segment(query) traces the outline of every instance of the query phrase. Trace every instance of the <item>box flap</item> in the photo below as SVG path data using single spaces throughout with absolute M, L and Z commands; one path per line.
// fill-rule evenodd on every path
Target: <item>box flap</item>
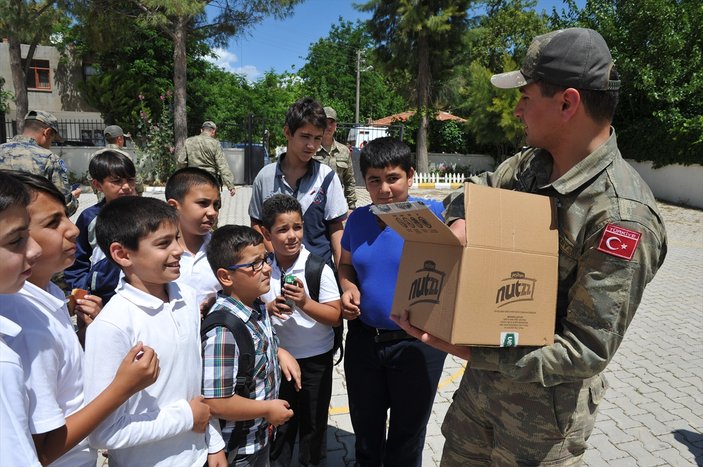
M 456 246 L 463 246 L 448 227 L 424 204 L 418 201 L 394 203 L 371 206 L 371 212 L 377 216 L 407 241 L 426 243 L 433 243 Z
M 465 184 L 465 202 L 467 246 L 509 251 L 525 252 L 557 256 L 558 234 L 554 200 L 550 197 L 472 184 Z

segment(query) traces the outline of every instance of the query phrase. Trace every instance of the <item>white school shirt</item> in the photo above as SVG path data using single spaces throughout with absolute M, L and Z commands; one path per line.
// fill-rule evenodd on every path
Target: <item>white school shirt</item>
M 55 285 L 50 282 L 46 291 L 27 281 L 17 294 L 0 296 L 0 314 L 15 322 L 23 329 L 15 338 L 6 339 L 7 344 L 20 356 L 25 374 L 25 383 L 29 399 L 29 427 L 32 434 L 46 433 L 64 425 L 67 417 L 82 408 L 84 404 L 83 383 L 83 353 L 65 304 L 64 293 Z M 97 452 L 89 447 L 86 439 L 55 461 L 51 466 L 77 466 L 94 467 L 97 461 Z
M 89 437 L 92 446 L 109 449 L 111 466 L 201 466 L 206 462 L 209 442 L 211 453 L 224 449 L 224 442 L 213 424 L 206 434 L 192 432 L 193 419 L 189 401 L 200 395 L 202 367 L 201 363 L 200 314 L 195 304 L 195 290 L 185 286 L 181 287 L 173 281 L 167 287 L 170 301 L 167 303 L 130 285 L 122 277 L 116 289 L 116 293 L 89 327 L 86 336 L 86 400 L 92 400 L 111 382 L 126 353 L 139 341 L 154 349 L 159 358 L 160 373 L 155 383 L 134 395 L 109 416 Z
M 38 460 L 33 441 L 30 433 L 28 416 L 29 408 L 29 401 L 24 382 L 24 374 L 20 358 L 5 342 L 3 336 L 14 338 L 21 332 L 21 328 L 15 323 L 0 315 L 0 458 L 0 466 L 22 466 L 37 467 L 41 466 Z
M 284 348 L 296 358 L 306 358 L 319 355 L 331 350 L 334 342 L 334 332 L 331 326 L 320 323 L 305 313 L 296 304 L 291 315 L 287 319 L 282 320 L 272 315 L 271 320 L 279 340 L 280 347 Z M 305 263 L 310 253 L 301 244 L 301 250 L 294 264 L 287 271 L 282 271 L 277 262 L 274 263 L 270 281 L 270 291 L 260 297 L 266 304 L 274 299 L 281 294 L 281 279 L 283 275 L 290 274 L 294 275 L 302 281 L 306 294 L 310 296 L 307 284 L 305 280 Z M 324 265 L 320 286 L 318 303 L 325 303 L 340 299 L 339 290 L 332 270 L 328 265 Z
M 211 238 L 211 234 L 207 233 L 200 248 L 194 255 L 189 252 L 184 250 L 180 260 L 180 277 L 175 281 L 180 285 L 186 285 L 196 290 L 196 298 L 198 305 L 210 297 L 214 298 L 221 289 L 220 285 L 208 262 L 206 254 L 206 248 Z

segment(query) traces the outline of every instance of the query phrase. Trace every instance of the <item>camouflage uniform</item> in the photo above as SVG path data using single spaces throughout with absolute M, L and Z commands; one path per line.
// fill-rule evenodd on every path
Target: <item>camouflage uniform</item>
M 230 190 L 235 188 L 234 179 L 223 153 L 220 142 L 217 139 L 205 134 L 201 134 L 188 138 L 185 142 L 185 148 L 178 160 L 178 167 L 197 167 L 205 170 L 214 175 L 220 183 L 225 185 Z
M 106 151 L 112 151 L 120 153 L 124 155 L 134 162 L 136 166 L 133 156 L 118 145 L 113 143 L 107 143 L 104 148 L 96 151 L 91 155 L 91 159 L 97 155 Z M 142 180 L 137 171 L 137 174 L 135 188 L 136 193 L 140 196 L 144 193 L 144 185 Z M 104 194 L 102 192 L 98 192 L 94 187 L 93 192 L 98 196 L 98 202 L 104 198 Z M 89 184 L 92 179 L 88 174 L 88 178 Z
M 349 149 L 344 145 L 333 139 L 332 149 L 328 152 L 322 145 L 314 157 L 317 160 L 335 170 L 342 184 L 349 209 L 352 210 L 356 208 L 356 184 L 353 165 Z
M 24 135 L 17 135 L 4 144 L 0 145 L 0 168 L 4 169 L 21 171 L 43 176 L 50 180 L 65 197 L 69 217 L 76 212 L 78 207 L 78 200 L 71 194 L 71 186 L 68 179 L 68 171 L 63 160 L 56 155 L 50 150 L 38 145 L 35 139 Z
M 493 465 L 560 465 L 579 464 L 595 421 L 597 409 L 608 385 L 602 372 L 617 350 L 640 302 L 646 284 L 654 277 L 666 254 L 666 233 L 652 193 L 642 179 L 620 155 L 612 128 L 609 140 L 557 180 L 549 184 L 552 165 L 552 157 L 544 150 L 528 148 L 501 164 L 495 172 L 471 178 L 470 182 L 550 196 L 556 199 L 559 235 L 559 274 L 555 344 L 543 347 L 490 348 L 472 347 L 471 361 L 444 421 L 442 431 L 446 439 L 442 460 L 442 466 Z M 630 261 L 598 250 L 608 223 L 642 234 Z M 445 200 L 447 222 L 464 217 L 464 195 L 456 191 Z

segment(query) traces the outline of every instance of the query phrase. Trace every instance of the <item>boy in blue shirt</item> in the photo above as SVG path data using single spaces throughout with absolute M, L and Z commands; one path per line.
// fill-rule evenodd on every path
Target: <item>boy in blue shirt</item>
M 368 205 L 356 209 L 349 217 L 343 234 L 339 276 L 342 289 L 342 315 L 348 322 L 345 358 L 345 370 L 351 418 L 356 438 L 355 444 L 356 462 L 360 466 L 412 467 L 421 465 L 426 428 L 446 354 L 413 338 L 400 329 L 389 317 L 392 305 L 404 241 L 398 234 L 371 213 Z M 374 205 L 411 201 L 423 201 L 440 219 L 443 207 L 440 202 L 410 197 L 409 189 L 413 182 L 414 171 L 411 165 L 411 152 L 407 145 L 393 138 L 387 137 L 370 141 L 361 152 L 360 166 L 367 190 Z M 390 408 L 390 421 L 386 437 L 386 414 Z

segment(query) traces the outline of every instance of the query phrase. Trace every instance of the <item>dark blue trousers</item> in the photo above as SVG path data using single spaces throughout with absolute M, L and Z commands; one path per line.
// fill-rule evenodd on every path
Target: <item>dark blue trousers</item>
M 363 325 L 358 319 L 348 322 L 344 363 L 351 419 L 356 439 L 355 448 L 357 467 L 421 467 L 426 428 L 439 381 L 447 354 L 428 346 L 415 339 L 400 339 L 377 342 L 375 329 Z

